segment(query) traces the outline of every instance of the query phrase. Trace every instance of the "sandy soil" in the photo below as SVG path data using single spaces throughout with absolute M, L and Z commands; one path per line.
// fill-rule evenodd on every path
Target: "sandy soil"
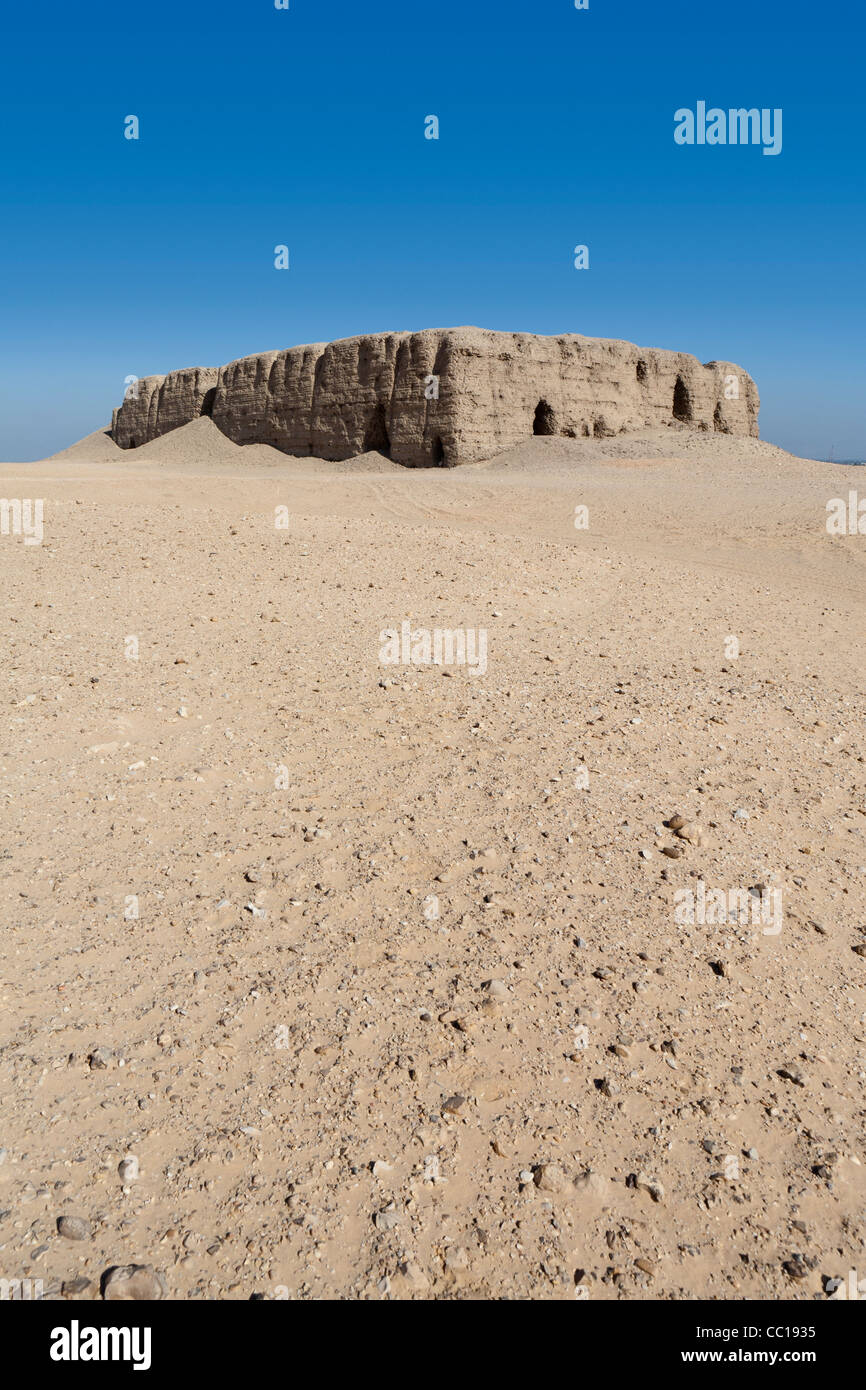
M 613 441 L 540 440 L 468 469 L 406 472 L 375 455 L 338 466 L 230 444 L 205 420 L 129 454 L 101 433 L 43 464 L 0 466 L 2 496 L 45 499 L 43 544 L 0 536 L 5 605 L 0 1082 L 0 1276 L 42 1279 L 46 1296 L 93 1297 L 108 1266 L 152 1265 L 171 1298 L 827 1298 L 852 1269 L 866 1279 L 864 1131 L 866 898 L 863 659 L 866 539 L 826 535 L 826 501 L 866 485 L 865 471 L 795 459 L 765 444 L 669 431 Z M 412 627 L 487 630 L 487 668 L 380 665 L 380 632 Z M 779 893 L 780 925 L 677 921 L 678 892 L 716 889 Z M 577 505 L 589 507 L 589 529 L 574 528 Z

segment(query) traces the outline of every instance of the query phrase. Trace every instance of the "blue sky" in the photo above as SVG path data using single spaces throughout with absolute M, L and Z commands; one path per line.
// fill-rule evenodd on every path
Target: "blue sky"
M 49 0 L 6 19 L 0 62 L 0 459 L 40 458 L 109 421 L 127 378 L 193 365 L 217 365 L 248 353 L 373 331 L 470 324 L 499 329 L 614 337 L 739 362 L 759 383 L 762 436 L 807 455 L 866 458 L 864 394 L 864 21 L 860 5 L 746 0 L 704 7 L 693 0 L 592 0 L 583 12 L 570 0 L 291 0 L 288 12 L 265 0 L 76 5 Z M 783 149 L 775 158 L 752 146 L 680 147 L 673 140 L 675 109 L 710 105 L 783 109 Z M 274 270 L 274 246 L 290 246 L 291 270 Z M 589 245 L 589 270 L 573 269 L 574 245 Z M 140 117 L 140 140 L 123 139 L 128 114 Z M 440 119 L 440 140 L 424 140 L 424 117 Z

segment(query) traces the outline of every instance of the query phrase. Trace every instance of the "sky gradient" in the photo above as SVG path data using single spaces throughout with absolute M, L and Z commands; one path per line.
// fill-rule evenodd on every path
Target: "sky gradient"
M 582 12 L 569 0 L 438 0 L 430 5 L 411 0 L 292 0 L 286 12 L 263 0 L 73 6 L 52 0 L 7 19 L 0 61 L 0 158 L 3 212 L 0 234 L 0 459 L 37 459 L 108 423 L 128 377 L 225 362 L 255 352 L 369 332 L 472 324 L 495 329 L 610 337 L 737 362 L 754 376 L 761 394 L 761 436 L 808 456 L 866 459 L 864 308 L 863 15 L 855 4 L 736 0 L 723 6 L 595 0 Z M 677 146 L 673 112 L 701 101 L 711 106 L 783 109 L 783 152 L 770 158 L 755 146 Z M 290 247 L 291 270 L 274 270 L 274 246 Z M 573 247 L 589 246 L 589 270 L 574 270 Z M 124 117 L 139 116 L 140 140 L 124 139 Z M 439 116 L 440 140 L 424 139 L 424 119 Z

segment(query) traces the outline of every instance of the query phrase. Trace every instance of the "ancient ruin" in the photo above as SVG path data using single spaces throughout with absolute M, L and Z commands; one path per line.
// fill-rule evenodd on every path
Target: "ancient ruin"
M 376 449 L 406 467 L 455 466 L 489 457 L 532 436 L 603 437 L 665 425 L 757 437 L 759 396 L 751 376 L 733 363 L 714 361 L 703 364 L 689 354 L 576 335 L 544 336 L 462 328 L 374 334 L 253 355 L 219 368 L 190 368 L 137 380 L 113 416 L 112 436 L 121 448 L 135 448 L 203 415 L 210 416 L 221 431 L 237 444 L 267 443 L 289 454 L 340 461 Z

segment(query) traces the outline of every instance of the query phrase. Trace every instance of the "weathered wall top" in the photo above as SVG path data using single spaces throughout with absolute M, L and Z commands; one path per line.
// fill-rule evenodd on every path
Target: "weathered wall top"
M 218 368 L 191 368 L 139 380 L 113 415 L 112 435 L 121 448 L 134 448 L 205 414 L 236 443 L 266 442 L 290 454 L 340 460 L 375 448 L 407 466 L 452 466 L 489 457 L 534 434 L 603 437 L 654 426 L 684 424 L 696 429 L 757 437 L 759 396 L 751 377 L 736 364 L 713 361 L 703 365 L 689 354 L 576 335 L 546 336 L 461 328 L 375 334 L 254 355 Z

